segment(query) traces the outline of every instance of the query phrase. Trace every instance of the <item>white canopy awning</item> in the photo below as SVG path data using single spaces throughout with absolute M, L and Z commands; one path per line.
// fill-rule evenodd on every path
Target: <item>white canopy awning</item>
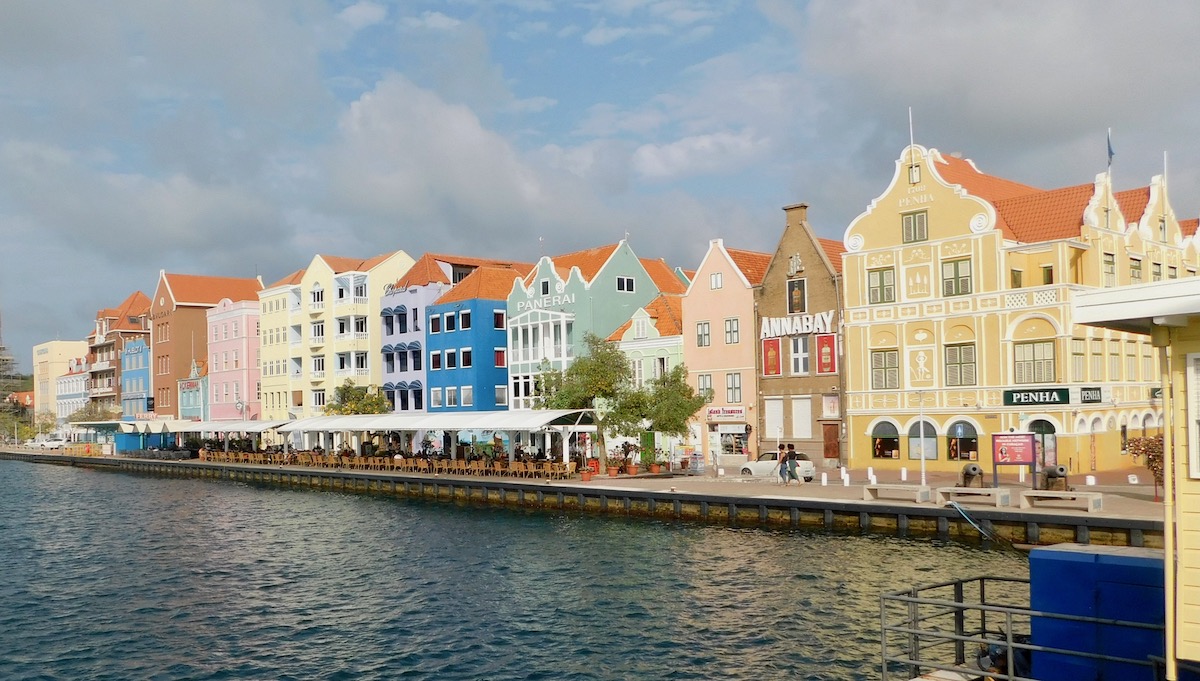
M 282 432 L 340 432 L 448 430 L 536 431 L 546 428 L 579 425 L 594 425 L 592 410 L 510 410 L 505 411 L 456 412 L 442 413 L 323 416 L 300 419 L 281 426 L 277 429 Z
M 1185 326 L 1190 318 L 1200 317 L 1200 278 L 1188 277 L 1133 286 L 1124 286 L 1076 293 L 1072 298 L 1073 322 L 1135 333 L 1149 334 L 1153 326 Z
M 229 420 L 225 421 L 209 421 L 191 422 L 189 432 L 210 433 L 261 433 L 287 423 L 287 420 L 272 420 L 266 421 Z

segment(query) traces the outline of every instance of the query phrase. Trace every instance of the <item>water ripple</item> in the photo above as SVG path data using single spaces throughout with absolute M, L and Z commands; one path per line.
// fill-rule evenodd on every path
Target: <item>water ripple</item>
M 877 679 L 879 593 L 959 575 L 1028 573 L 1024 556 L 933 541 L 720 528 L 673 523 L 549 514 L 203 481 L 146 477 L 0 461 L 0 566 L 6 579 L 0 581 L 0 665 L 7 679 L 44 681 L 301 679 L 370 681 L 375 679 L 532 681 L 543 679 Z

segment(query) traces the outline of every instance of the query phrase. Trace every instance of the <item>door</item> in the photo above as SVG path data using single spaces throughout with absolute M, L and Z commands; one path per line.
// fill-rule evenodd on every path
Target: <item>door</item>
M 822 423 L 824 459 L 836 459 L 840 458 L 839 428 L 840 424 L 836 423 Z

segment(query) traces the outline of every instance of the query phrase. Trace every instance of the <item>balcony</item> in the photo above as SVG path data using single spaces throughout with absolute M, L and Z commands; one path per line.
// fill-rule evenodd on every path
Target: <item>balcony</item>
M 308 308 L 310 313 L 317 313 L 325 311 L 325 305 L 324 301 L 310 301 Z
M 356 376 L 369 376 L 369 368 L 355 368 L 354 372 Z
M 112 363 L 107 360 L 94 362 L 89 370 L 92 373 L 108 370 L 112 369 Z
M 310 377 L 314 380 L 324 380 L 326 371 L 322 370 L 315 370 L 310 373 Z
M 324 345 L 325 341 L 325 335 L 315 336 L 310 337 L 309 342 L 309 346 L 319 346 Z
M 88 392 L 89 396 L 94 397 L 109 395 L 115 395 L 115 388 L 112 386 L 102 386 L 100 387 L 91 387 Z

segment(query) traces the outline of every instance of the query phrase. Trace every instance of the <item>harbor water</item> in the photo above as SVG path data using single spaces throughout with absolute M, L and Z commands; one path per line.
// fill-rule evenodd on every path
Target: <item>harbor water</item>
M 1024 554 L 921 539 L 742 529 L 454 504 L 243 485 L 217 481 L 137 476 L 97 470 L 0 461 L 0 663 L 5 680 L 476 679 L 879 679 L 879 594 L 913 585 L 983 574 L 1027 577 L 1028 563 Z

